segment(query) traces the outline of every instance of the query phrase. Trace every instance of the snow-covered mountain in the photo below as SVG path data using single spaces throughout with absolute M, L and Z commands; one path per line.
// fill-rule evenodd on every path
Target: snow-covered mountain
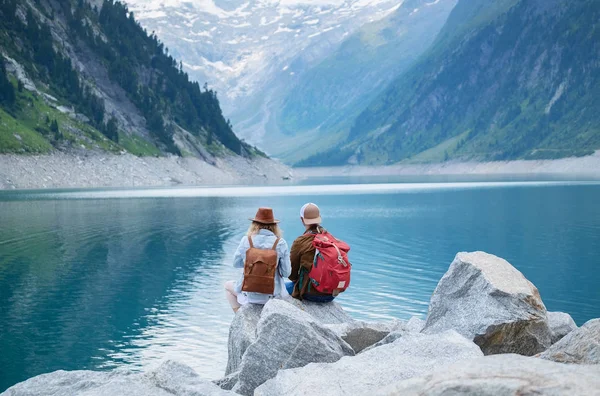
M 232 119 L 235 131 L 252 142 L 259 143 L 272 113 L 271 105 L 286 87 L 292 86 L 302 73 L 333 51 L 342 40 L 366 23 L 384 18 L 399 8 L 404 0 L 176 0 L 125 0 L 130 9 L 149 32 L 154 31 L 165 44 L 173 56 L 182 60 L 184 69 L 195 79 L 202 83 L 206 82 L 217 91 L 226 116 Z

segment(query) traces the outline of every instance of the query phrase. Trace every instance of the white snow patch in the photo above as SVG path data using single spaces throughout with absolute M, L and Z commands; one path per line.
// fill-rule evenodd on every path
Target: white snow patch
M 280 25 L 276 31 L 275 30 L 274 34 L 285 32 L 294 32 L 294 30 Z
M 202 31 L 198 32 L 193 32 L 189 33 L 193 36 L 200 37 L 212 37 L 211 33 L 208 31 Z
M 163 18 L 167 16 L 167 14 L 163 11 L 155 10 L 151 10 L 153 11 L 148 11 L 146 12 L 142 11 L 138 13 L 133 13 L 136 15 L 136 19 L 154 19 Z
M 181 40 L 186 42 L 193 43 L 199 43 L 204 41 L 201 40 L 195 40 L 183 37 L 181 37 Z
M 246 22 L 238 25 L 230 25 L 230 27 L 235 28 L 241 28 L 253 26 L 250 23 Z
M 545 113 L 546 115 L 550 114 L 551 109 L 556 102 L 560 99 L 564 92 L 566 88 L 566 81 L 563 81 L 557 89 L 554 95 L 548 104 L 545 109 Z
M 314 19 L 307 21 L 303 22 L 303 24 L 308 25 L 314 25 L 319 23 L 319 19 Z

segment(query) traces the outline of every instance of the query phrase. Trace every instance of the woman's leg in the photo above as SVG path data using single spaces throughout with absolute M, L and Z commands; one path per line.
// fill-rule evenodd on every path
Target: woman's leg
M 234 312 L 237 312 L 238 310 L 241 306 L 238 302 L 237 299 L 237 295 L 234 290 L 235 281 L 227 281 L 224 285 L 226 292 L 226 297 L 230 305 Z

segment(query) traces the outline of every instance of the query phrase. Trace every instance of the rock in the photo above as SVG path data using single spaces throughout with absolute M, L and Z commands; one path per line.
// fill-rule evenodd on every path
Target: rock
M 471 395 L 494 396 L 535 395 L 600 395 L 600 366 L 567 366 L 534 358 L 511 354 L 486 357 L 454 364 L 447 368 L 442 368 L 424 376 L 402 381 L 387 388 L 378 394 L 385 395 L 404 395 L 408 396 L 417 395 Z
M 2 396 L 43 396 L 47 395 L 62 396 L 76 395 L 81 396 L 131 395 L 168 396 L 178 395 L 193 396 L 206 396 L 233 395 L 233 393 L 221 389 L 209 381 L 202 379 L 188 366 L 171 361 L 167 361 L 155 370 L 145 373 L 136 373 L 116 370 L 108 372 L 84 371 L 57 371 L 52 373 L 40 375 L 15 385 L 4 392 Z
M 566 335 L 577 328 L 577 326 L 575 322 L 569 314 L 561 312 L 547 312 L 548 323 L 551 331 L 551 340 L 552 344 L 556 343 Z
M 256 304 L 248 304 L 241 307 L 236 314 L 230 326 L 228 342 L 228 361 L 225 374 L 227 376 L 237 371 L 242 360 L 242 357 L 246 350 L 256 339 L 256 330 L 263 306 Z
M 25 71 L 24 67 L 15 60 L 6 55 L 7 54 L 2 53 L 0 55 L 4 57 L 6 61 L 5 66 L 7 72 L 14 75 L 18 81 L 20 81 L 25 89 L 32 92 L 39 93 L 35 85 L 31 79 L 30 79 Z M 3 59 L 0 56 L 0 61 Z
M 325 303 L 317 303 L 305 301 L 302 301 L 289 297 L 285 301 L 293 305 L 312 316 L 316 321 L 322 324 L 338 324 L 356 321 L 347 314 L 339 304 L 335 302 Z
M 449 329 L 453 329 L 480 346 L 484 354 L 515 353 L 529 356 L 543 351 L 551 345 L 551 335 L 546 316 L 546 309 L 536 287 L 530 282 L 516 269 L 505 260 L 483 252 L 458 253 L 446 274 L 442 277 L 431 298 L 427 321 L 423 332 L 429 334 L 440 332 Z
M 390 322 L 376 322 L 355 321 L 346 323 L 326 326 L 332 330 L 352 347 L 356 354 L 367 348 L 379 342 L 391 333 L 389 332 L 399 329 L 404 329 L 406 324 L 400 321 Z
M 415 316 L 414 316 L 407 322 L 406 326 L 406 330 L 417 333 L 421 332 L 425 326 L 426 322 L 420 318 Z
M 227 390 L 232 390 L 235 385 L 238 381 L 239 377 L 239 372 L 235 372 L 228 375 L 218 380 L 213 381 L 213 384 L 214 383 L 222 389 Z
M 562 363 L 587 364 L 600 364 L 600 319 L 594 319 L 587 322 L 582 326 L 572 331 L 543 353 L 539 355 L 540 358 Z
M 378 394 L 381 389 L 394 382 L 428 373 L 436 368 L 445 366 L 450 363 L 484 356 L 478 346 L 454 331 L 448 331 L 440 334 L 430 335 L 410 333 L 393 343 L 376 348 L 353 357 L 344 357 L 335 363 L 327 364 L 311 364 L 301 368 L 280 371 L 275 378 L 268 381 L 256 389 L 255 396 L 301 395 L 311 394 L 320 389 L 329 396 L 342 395 L 359 395 Z
M 265 304 L 257 328 L 257 340 L 249 346 L 243 356 L 240 366 L 238 381 L 232 391 L 245 395 L 252 395 L 256 387 L 278 374 L 278 370 L 301 367 L 313 362 L 323 362 L 332 363 L 344 356 L 354 355 L 352 348 L 343 340 L 331 330 L 325 327 L 314 317 L 285 301 L 274 299 Z
M 378 342 L 366 348 L 362 351 L 363 353 L 372 349 L 375 348 L 392 343 L 411 332 L 406 329 L 400 329 L 389 333 L 387 336 Z
M 256 340 L 256 330 L 263 306 L 256 304 L 248 304 L 240 308 L 230 326 L 228 345 L 228 362 L 225 374 L 227 376 L 232 373 L 238 371 L 242 358 L 248 346 Z M 319 323 L 329 325 L 342 325 L 356 321 L 346 313 L 339 304 L 334 302 L 325 304 L 321 303 L 314 303 L 297 300 L 290 297 L 285 301 L 310 315 Z

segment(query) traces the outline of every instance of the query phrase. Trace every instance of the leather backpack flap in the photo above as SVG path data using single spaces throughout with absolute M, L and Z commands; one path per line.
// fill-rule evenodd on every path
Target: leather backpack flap
M 274 293 L 276 271 L 278 263 L 278 256 L 275 248 L 279 238 L 274 245 L 273 249 L 260 249 L 254 247 L 250 238 L 250 247 L 246 253 L 246 259 L 244 267 L 244 279 L 242 291 L 269 294 Z

